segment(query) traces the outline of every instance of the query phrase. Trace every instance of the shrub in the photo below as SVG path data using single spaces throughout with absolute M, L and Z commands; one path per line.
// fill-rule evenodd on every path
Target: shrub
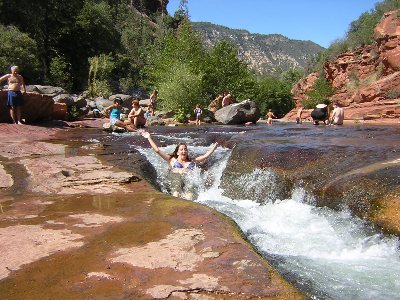
M 170 77 L 165 79 L 165 81 L 161 82 L 159 86 L 159 93 L 162 107 L 168 110 L 172 110 L 176 111 L 180 108 L 183 109 L 185 114 L 190 113 L 202 97 L 201 92 L 201 75 L 194 74 L 187 65 L 178 62 L 170 69 Z
M 65 58 L 61 56 L 58 56 L 53 58 L 50 64 L 50 84 L 62 87 L 68 91 L 71 91 L 72 87 L 71 74 L 71 65 L 67 62 Z
M 307 92 L 308 99 L 303 101 L 303 104 L 305 108 L 309 109 L 314 108 L 317 104 L 322 103 L 329 104 L 329 100 L 326 98 L 328 98 L 334 94 L 334 90 L 327 80 L 326 79 L 322 77 L 323 78 L 319 77 L 315 82 L 312 90 L 308 93 Z
M 107 97 L 112 94 L 112 89 L 110 83 L 112 79 L 112 73 L 114 69 L 115 65 L 113 58 L 109 55 L 102 54 L 95 57 L 89 58 L 90 67 L 89 71 L 88 86 L 89 94 L 92 96 L 100 96 Z
M 184 123 L 186 121 L 186 117 L 185 110 L 183 107 L 179 107 L 175 112 L 174 119 L 179 122 Z
M 294 102 L 291 95 L 290 90 L 290 86 L 285 82 L 271 76 L 264 76 L 258 83 L 258 92 L 255 101 L 260 110 L 261 115 L 265 115 L 268 109 L 272 109 L 277 117 L 282 117 L 294 107 Z
M 386 99 L 399 99 L 400 97 L 400 88 L 394 88 L 386 92 Z
M 40 65 L 37 53 L 37 45 L 35 41 L 29 37 L 29 35 L 20 31 L 15 27 L 11 26 L 7 27 L 0 24 L 0 73 L 10 73 L 10 67 L 13 65 L 18 65 L 26 82 L 33 81 L 40 82 Z

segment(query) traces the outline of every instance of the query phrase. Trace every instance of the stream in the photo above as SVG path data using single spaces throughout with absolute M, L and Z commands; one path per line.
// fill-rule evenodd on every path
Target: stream
M 282 199 L 277 198 L 273 192 L 278 183 L 276 174 L 270 169 L 255 167 L 251 173 L 246 172 L 237 177 L 228 184 L 241 188 L 241 198 L 228 197 L 222 187 L 221 183 L 232 153 L 232 148 L 218 147 L 203 169 L 196 168 L 186 177 L 195 183 L 197 192 L 194 201 L 213 208 L 234 220 L 248 239 L 263 256 L 275 266 L 284 277 L 313 299 L 400 299 L 400 259 L 399 240 L 396 236 L 384 235 L 359 218 L 353 216 L 345 206 L 339 210 L 316 206 L 315 196 L 300 184 L 292 186 L 289 197 Z M 244 127 L 207 127 L 200 129 L 161 129 L 153 133 L 153 137 L 164 152 L 171 153 L 176 144 L 182 142 L 187 143 L 190 155 L 194 157 L 205 153 L 212 141 L 247 140 L 252 133 L 259 140 L 263 138 L 279 137 L 289 127 L 280 125 L 274 127 L 258 126 L 249 129 Z M 339 132 L 339 130 L 321 127 L 317 128 L 308 127 L 300 130 L 292 126 L 290 136 L 294 136 L 291 140 L 307 144 L 307 137 L 314 135 L 309 144 L 317 143 L 314 137 L 325 136 L 330 136 L 330 143 L 340 144 L 346 136 L 356 144 L 356 137 L 362 140 L 366 136 L 373 136 L 375 141 L 382 139 L 381 145 L 387 143 L 390 150 L 394 146 L 390 141 L 392 134 L 398 135 L 398 130 L 377 128 L 369 130 L 355 126 Z M 137 151 L 149 161 L 155 170 L 159 187 L 162 192 L 169 193 L 168 178 L 168 164 L 154 153 L 143 138 L 126 134 L 108 136 L 108 141 L 129 147 L 128 155 Z M 262 186 L 269 186 L 270 193 L 265 193 Z M 305 139 L 300 139 L 297 132 L 304 135 Z M 290 137 L 286 134 L 285 139 Z

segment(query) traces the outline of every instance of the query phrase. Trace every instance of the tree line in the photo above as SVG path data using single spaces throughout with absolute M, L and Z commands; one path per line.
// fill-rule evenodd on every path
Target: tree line
M 86 90 L 93 96 L 107 97 L 113 93 L 124 93 L 131 94 L 137 91 L 148 92 L 153 89 L 159 89 L 160 103 L 166 108 L 190 113 L 197 102 L 204 107 L 221 92 L 228 91 L 238 100 L 251 99 L 257 102 L 263 114 L 268 108 L 273 109 L 276 115 L 282 116 L 295 107 L 289 90 L 303 74 L 301 70 L 292 70 L 277 77 L 266 76 L 260 78 L 242 61 L 237 58 L 238 49 L 228 42 L 222 41 L 211 47 L 206 48 L 200 36 L 192 29 L 187 8 L 187 1 L 182 0 L 179 8 L 173 16 L 159 12 L 149 16 L 132 7 L 132 1 L 128 0 L 16 0 L 12 1 L 0 0 L 0 70 L 2 74 L 9 72 L 9 67 L 14 64 L 18 65 L 28 83 L 45 84 L 63 87 L 70 92 L 78 92 Z

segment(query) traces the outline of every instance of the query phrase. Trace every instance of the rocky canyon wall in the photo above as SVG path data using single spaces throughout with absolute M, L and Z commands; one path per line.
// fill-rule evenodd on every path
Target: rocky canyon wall
M 326 63 L 323 67 L 325 77 L 335 90 L 334 94 L 330 99 L 331 103 L 336 102 L 345 107 L 345 120 L 371 120 L 399 122 L 400 116 L 400 9 L 385 14 L 375 29 L 374 34 L 375 43 L 340 55 L 333 61 Z M 314 82 L 318 79 L 318 73 L 312 73 L 300 81 L 293 87 L 292 92 L 297 107 L 285 115 L 285 119 L 295 119 L 297 108 L 302 105 L 302 101 L 307 99 L 307 94 L 313 87 Z M 308 118 L 308 110 L 304 116 Z

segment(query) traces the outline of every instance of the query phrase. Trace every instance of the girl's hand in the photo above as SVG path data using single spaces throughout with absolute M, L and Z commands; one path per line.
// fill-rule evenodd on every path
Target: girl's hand
M 138 130 L 138 131 L 144 138 L 148 139 L 150 137 L 150 133 L 146 131 L 142 130 Z

